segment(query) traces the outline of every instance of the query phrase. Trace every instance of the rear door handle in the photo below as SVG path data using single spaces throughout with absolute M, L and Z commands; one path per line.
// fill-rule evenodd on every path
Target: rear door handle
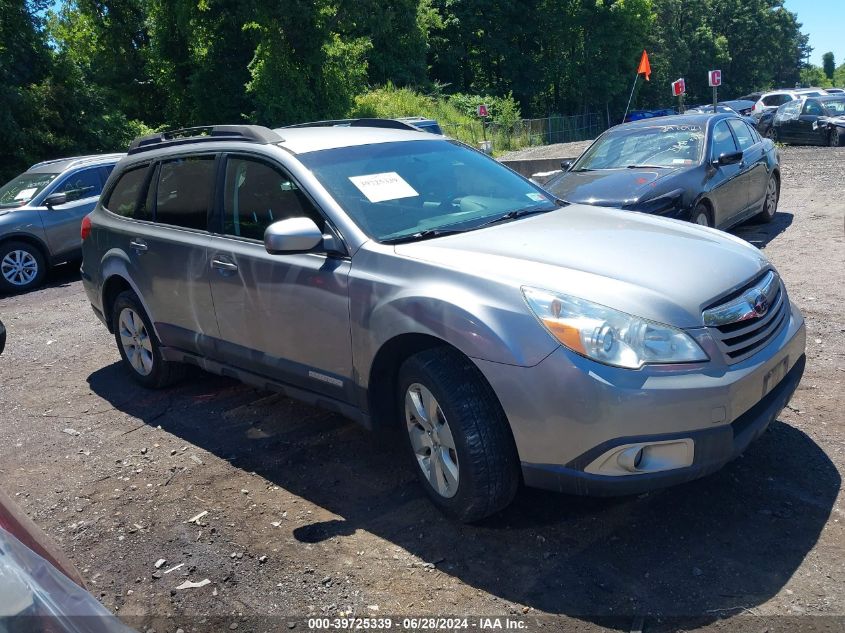
M 132 240 L 129 244 L 130 247 L 138 252 L 145 252 L 149 249 L 146 243 L 141 240 Z
M 212 269 L 213 268 L 224 271 L 237 271 L 239 267 L 235 263 L 219 259 L 213 259 L 211 262 Z

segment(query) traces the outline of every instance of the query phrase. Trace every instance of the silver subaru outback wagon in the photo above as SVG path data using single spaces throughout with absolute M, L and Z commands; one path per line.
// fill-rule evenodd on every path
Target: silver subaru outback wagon
M 94 311 L 113 333 L 125 365 L 136 380 L 150 388 L 171 384 L 188 363 L 339 412 L 380 433 L 394 426 L 406 434 L 409 459 L 432 501 L 450 516 L 475 521 L 508 506 L 520 484 L 587 495 L 629 494 L 695 479 L 716 470 L 743 451 L 782 410 L 797 386 L 805 365 L 805 326 L 776 270 L 760 251 L 744 241 L 712 229 L 641 214 L 565 203 L 486 156 L 454 141 L 419 132 L 352 125 L 271 130 L 253 126 L 225 126 L 137 138 L 110 178 L 100 203 L 83 223 L 83 282 Z

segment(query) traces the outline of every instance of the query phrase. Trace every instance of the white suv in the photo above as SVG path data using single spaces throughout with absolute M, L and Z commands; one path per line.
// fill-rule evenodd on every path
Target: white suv
M 768 111 L 775 111 L 779 106 L 804 96 L 822 96 L 828 93 L 824 89 L 818 88 L 804 88 L 806 89 L 785 90 L 787 89 L 763 93 L 759 99 L 752 108 L 752 116 L 759 117 Z

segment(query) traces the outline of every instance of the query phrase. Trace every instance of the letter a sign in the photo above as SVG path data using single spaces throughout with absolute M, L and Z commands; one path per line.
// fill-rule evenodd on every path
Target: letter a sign
M 708 74 L 709 80 L 709 87 L 717 87 L 721 85 L 721 70 L 710 70 Z

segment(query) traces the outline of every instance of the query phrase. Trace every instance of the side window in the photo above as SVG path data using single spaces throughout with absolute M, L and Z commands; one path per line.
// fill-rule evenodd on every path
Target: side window
M 762 100 L 765 106 L 778 106 L 790 100 L 787 95 L 779 94 L 774 94 L 766 97 Z M 785 101 L 782 99 L 786 97 Z
M 803 109 L 802 114 L 809 115 L 820 116 L 824 116 L 824 112 L 822 108 L 818 102 L 813 100 L 807 100 L 804 105 Z
M 231 156 L 227 159 L 224 194 L 224 217 L 223 230 L 224 234 L 259 240 L 263 240 L 265 228 L 274 222 L 295 217 L 309 217 L 322 229 L 324 224 L 322 217 L 288 175 L 278 168 L 256 159 Z
M 78 171 L 66 177 L 64 181 L 53 193 L 66 193 L 68 202 L 98 196 L 102 190 L 102 183 L 98 167 Z
M 711 155 L 711 159 L 716 160 L 722 153 L 729 153 L 737 151 L 736 144 L 726 121 L 722 120 L 714 126 L 713 133 Z
M 148 166 L 144 165 L 129 170 L 121 175 L 109 194 L 104 206 L 111 212 L 124 217 L 139 219 L 149 219 L 146 215 L 138 212 L 138 200 L 146 180 Z
M 762 141 L 762 138 L 757 130 L 751 124 L 745 123 L 749 130 L 754 140 L 754 144 Z
M 751 133 L 750 129 L 745 122 L 738 119 L 731 119 L 727 122 L 735 134 L 741 150 L 745 150 L 753 145 L 755 142 L 754 138 Z
M 207 220 L 213 197 L 214 183 L 215 160 L 213 156 L 196 156 L 167 161 L 160 164 L 156 188 L 156 198 L 155 221 L 159 223 L 193 229 L 207 230 Z

